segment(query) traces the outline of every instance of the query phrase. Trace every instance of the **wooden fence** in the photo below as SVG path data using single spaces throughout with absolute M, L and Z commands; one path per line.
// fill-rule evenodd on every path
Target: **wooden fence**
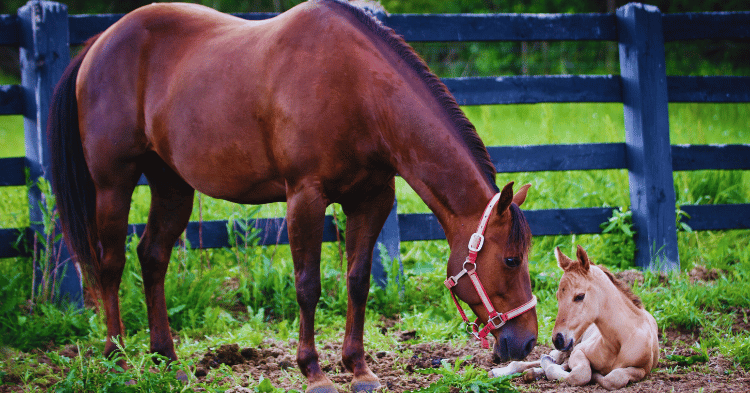
M 488 147 L 498 172 L 569 171 L 608 169 L 628 169 L 630 197 L 636 236 L 636 265 L 646 268 L 659 259 L 661 269 L 679 268 L 673 172 L 711 169 L 750 170 L 750 145 L 670 145 L 667 102 L 750 102 L 750 77 L 708 76 L 666 76 L 664 42 L 703 39 L 750 40 L 750 12 L 663 14 L 655 7 L 631 2 L 611 14 L 519 14 L 379 15 L 380 19 L 410 41 L 545 41 L 578 40 L 613 41 L 619 44 L 620 75 L 575 75 L 445 78 L 445 82 L 461 105 L 591 102 L 623 102 L 626 143 Z M 68 15 L 65 4 L 31 0 L 14 15 L 0 15 L 0 45 L 20 47 L 22 86 L 0 86 L 0 115 L 24 114 L 26 157 L 0 159 L 0 186 L 26 185 L 24 171 L 27 167 L 32 180 L 44 175 L 49 164 L 45 133 L 50 93 L 69 61 L 69 46 L 82 44 L 88 38 L 112 25 L 122 15 Z M 525 211 L 534 235 L 581 234 L 601 233 L 600 225 L 611 216 L 613 208 L 601 207 Z M 442 229 L 433 214 L 396 214 L 395 206 L 380 238 L 393 256 L 402 241 L 444 239 Z M 750 228 L 750 204 L 680 206 L 690 217 L 686 222 L 695 230 L 720 230 Z M 204 248 L 228 246 L 226 221 L 203 222 L 199 237 L 199 224 L 191 221 L 185 234 L 192 245 L 202 244 Z M 288 243 L 283 218 L 259 220 L 262 244 Z M 32 228 L 0 229 L 0 257 L 16 256 L 20 254 L 11 245 L 21 232 L 28 238 L 32 237 Z M 42 214 L 39 209 L 40 191 L 35 187 L 29 187 L 30 222 L 40 221 Z M 73 275 L 65 280 L 63 290 L 73 294 L 80 290 L 80 281 Z M 335 241 L 335 225 L 327 216 L 325 241 Z M 237 14 L 246 19 L 266 19 L 276 14 Z M 382 281 L 382 265 L 375 263 L 372 272 Z

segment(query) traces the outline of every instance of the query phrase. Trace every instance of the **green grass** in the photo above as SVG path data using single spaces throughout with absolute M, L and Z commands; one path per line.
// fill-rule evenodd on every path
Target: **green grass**
M 192 251 L 182 248 L 174 251 L 166 285 L 168 313 L 181 341 L 176 350 L 182 359 L 220 344 L 258 345 L 265 337 L 296 338 L 298 326 L 290 251 L 287 245 L 219 250 Z M 731 331 L 731 323 L 750 309 L 747 285 L 750 275 L 750 230 L 701 232 L 681 232 L 678 237 L 682 273 L 673 273 L 666 287 L 654 273 L 646 273 L 646 282 L 634 288 L 663 329 L 670 327 L 694 331 L 709 351 L 719 352 L 746 368 L 750 367 L 750 335 Z M 464 340 L 464 330 L 443 284 L 448 248 L 445 241 L 401 243 L 406 286 L 393 283 L 384 290 L 372 286 L 366 320 L 371 321 L 398 316 L 398 329 L 416 331 L 419 341 Z M 622 104 L 541 104 L 464 108 L 487 145 L 623 142 Z M 28 349 L 53 341 L 56 345 L 78 342 L 101 353 L 106 329 L 102 317 L 88 310 L 83 315 L 39 306 L 31 310 L 24 306 L 30 294 L 31 264 L 27 259 L 0 259 L 0 310 L 2 345 Z M 613 217 L 608 234 L 535 237 L 530 257 L 532 283 L 538 300 L 539 342 L 548 343 L 558 306 L 554 296 L 560 275 L 551 251 L 558 246 L 569 252 L 577 243 L 585 246 L 593 260 L 619 270 L 632 266 L 629 214 L 626 208 Z M 498 185 L 533 183 L 524 209 L 537 209 L 602 206 L 628 207 L 629 201 L 626 170 L 577 172 L 498 173 Z M 746 143 L 750 120 L 750 104 L 672 104 L 669 112 L 672 143 Z M 746 171 L 699 171 L 674 174 L 678 204 L 748 203 L 750 199 L 750 174 Z M 129 361 L 139 365 L 148 359 L 148 334 L 140 268 L 133 251 L 137 239 L 131 238 L 121 292 L 121 301 Z M 344 275 L 338 243 L 324 243 L 322 277 L 324 294 L 317 315 L 320 340 L 339 340 L 345 321 L 346 297 Z M 46 379 L 64 391 L 79 382 L 102 389 L 109 380 L 96 376 L 109 365 L 99 357 L 87 359 L 52 359 L 56 364 L 76 370 L 73 378 L 55 374 L 41 365 L 29 373 L 29 358 L 6 347 L 12 353 L 0 361 L 0 369 L 16 374 L 31 387 Z M 191 220 L 247 219 L 253 217 L 277 217 L 285 215 L 284 203 L 260 207 L 242 206 L 202 196 L 197 198 Z M 25 187 L 0 188 L 0 227 L 22 227 L 28 225 Z M 402 179 L 396 180 L 399 213 L 428 212 L 427 208 Z M 684 273 L 698 265 L 725 270 L 722 279 L 710 283 L 692 284 Z M 148 210 L 149 188 L 138 187 L 129 217 L 132 223 L 145 222 Z M 381 333 L 376 323 L 369 322 L 366 329 L 367 350 L 394 347 L 393 338 Z M 15 136 L 2 141 L 0 155 L 23 155 L 16 148 L 24 133 L 15 131 Z M 146 381 L 154 386 L 170 386 L 170 375 Z M 12 123 L 16 118 L 1 117 L 0 130 Z M 220 390 L 221 382 L 199 388 Z M 228 376 L 228 369 L 211 371 Z

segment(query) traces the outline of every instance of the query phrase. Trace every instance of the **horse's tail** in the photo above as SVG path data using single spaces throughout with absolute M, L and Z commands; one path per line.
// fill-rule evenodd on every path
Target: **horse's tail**
M 95 212 L 96 206 L 96 191 L 84 155 L 79 126 L 78 107 L 76 96 L 76 79 L 83 60 L 97 36 L 89 41 L 84 49 L 72 60 L 55 89 L 51 100 L 47 134 L 50 153 L 50 177 L 60 219 L 60 227 L 69 250 L 86 274 L 87 283 L 92 284 L 94 293 L 98 294 L 100 265 L 99 258 L 99 242 L 96 226 Z

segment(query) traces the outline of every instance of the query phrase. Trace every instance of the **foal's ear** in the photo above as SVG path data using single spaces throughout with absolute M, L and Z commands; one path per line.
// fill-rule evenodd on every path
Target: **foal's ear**
M 568 271 L 573 263 L 574 263 L 574 261 L 564 254 L 559 248 L 560 247 L 556 247 L 554 252 L 556 258 L 558 262 L 558 266 L 564 271 Z
M 513 202 L 517 204 L 515 205 L 521 206 L 524 202 L 527 196 L 528 189 L 530 188 L 531 184 L 524 184 L 519 190 L 513 197 Z
M 581 264 L 581 265 L 585 272 L 589 270 L 590 262 L 589 258 L 586 252 L 581 245 L 577 245 L 577 251 L 576 255 L 578 260 Z
M 514 200 L 513 190 L 513 186 L 514 182 L 512 181 L 505 185 L 501 192 L 501 195 L 498 202 L 497 206 L 497 210 L 498 214 L 501 214 L 510 207 L 511 204 Z

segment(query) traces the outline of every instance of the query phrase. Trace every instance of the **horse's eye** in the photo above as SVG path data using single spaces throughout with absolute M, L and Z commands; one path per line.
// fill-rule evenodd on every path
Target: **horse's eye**
M 583 301 L 584 297 L 585 297 L 585 293 L 580 293 L 575 296 L 573 300 L 574 302 L 578 302 Z
M 520 265 L 521 263 L 521 259 L 517 257 L 508 257 L 510 258 L 505 258 L 505 264 L 509 267 L 516 267 Z

